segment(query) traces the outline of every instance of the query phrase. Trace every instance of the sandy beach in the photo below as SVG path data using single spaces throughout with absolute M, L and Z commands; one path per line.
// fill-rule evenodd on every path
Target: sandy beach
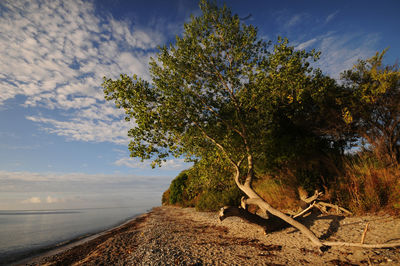
M 264 235 L 262 228 L 248 223 L 236 217 L 229 217 L 222 222 L 218 221 L 218 214 L 209 212 L 197 212 L 192 208 L 162 207 L 155 207 L 149 212 L 138 217 L 123 225 L 103 233 L 92 239 L 87 240 L 71 247 L 58 250 L 25 263 L 22 265 L 400 265 L 400 248 L 382 249 L 372 249 L 333 247 L 321 253 L 296 229 L 290 228 Z M 366 224 L 369 223 L 368 231 L 364 243 L 383 243 L 395 241 L 400 241 L 400 217 L 382 216 L 345 217 L 333 215 L 320 215 L 307 222 L 307 226 L 319 237 L 327 240 L 355 242 L 359 243 Z

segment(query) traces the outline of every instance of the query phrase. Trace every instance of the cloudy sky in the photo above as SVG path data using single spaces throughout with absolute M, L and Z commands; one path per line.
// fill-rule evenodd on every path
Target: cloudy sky
M 136 204 L 156 205 L 160 203 L 160 196 L 174 176 L 188 166 L 179 159 L 171 159 L 161 168 L 152 170 L 148 163 L 129 158 L 127 131 L 132 125 L 122 120 L 122 114 L 111 105 L 105 102 L 101 86 L 103 76 L 115 78 L 121 73 L 136 74 L 148 79 L 147 65 L 149 58 L 157 52 L 157 46 L 175 41 L 173 37 L 182 33 L 184 23 L 190 19 L 190 14 L 199 14 L 197 0 L 169 0 L 125 1 L 121 0 L 83 1 L 1 0 L 0 8 L 0 209 L 42 209 L 113 206 L 128 206 Z M 261 38 L 275 41 L 278 35 L 287 37 L 297 49 L 319 49 L 322 53 L 318 66 L 326 73 L 338 78 L 340 72 L 351 67 L 358 58 L 367 58 L 389 46 L 386 63 L 393 64 L 400 58 L 399 1 L 296 1 L 282 0 L 276 1 L 232 0 L 227 3 L 241 17 L 249 17 L 244 21 L 258 27 Z

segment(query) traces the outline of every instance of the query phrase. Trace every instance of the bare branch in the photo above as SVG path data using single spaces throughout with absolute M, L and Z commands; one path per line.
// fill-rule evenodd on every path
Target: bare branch
M 312 204 L 305 209 L 303 210 L 299 213 L 293 216 L 293 218 L 296 218 L 303 215 L 304 214 L 314 207 L 315 203 L 314 201 Z
M 360 243 L 363 244 L 364 244 L 364 242 L 366 235 L 368 229 L 369 223 L 367 223 L 363 232 Z
M 318 191 L 319 190 L 315 190 L 314 195 L 310 197 L 306 198 L 305 199 L 304 195 L 300 194 L 300 199 L 306 203 L 309 204 L 314 201 L 318 199 L 319 197 L 323 195 L 323 193 Z
M 342 211 L 342 212 L 346 213 L 350 215 L 352 215 L 352 213 L 346 209 L 336 205 L 324 202 L 317 202 L 317 205 L 321 205 L 327 207 L 335 208 Z

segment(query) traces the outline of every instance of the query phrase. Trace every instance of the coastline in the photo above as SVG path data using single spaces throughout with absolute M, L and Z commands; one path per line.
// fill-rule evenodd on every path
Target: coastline
M 12 255 L 3 262 L 0 262 L 0 265 L 25 265 L 34 264 L 38 262 L 44 258 L 54 256 L 77 246 L 79 246 L 91 241 L 125 225 L 133 221 L 146 213 L 139 213 L 126 218 L 112 225 L 96 230 L 87 233 L 64 241 L 32 250 L 22 251 L 13 255 Z M 149 210 L 145 211 L 149 213 Z
M 386 249 L 369 249 L 334 247 L 320 254 L 302 234 L 293 228 L 288 228 L 284 230 L 264 235 L 262 228 L 245 222 L 236 217 L 230 217 L 219 223 L 217 213 L 197 212 L 193 209 L 163 206 L 154 208 L 150 211 L 92 238 L 47 256 L 42 256 L 19 265 L 167 265 L 300 265 L 366 265 L 378 263 L 382 265 L 398 265 L 400 261 L 400 248 Z M 317 216 L 306 225 L 320 237 L 334 241 L 344 241 L 359 242 L 361 234 L 366 223 L 370 223 L 370 228 L 365 241 L 369 243 L 383 243 L 400 239 L 400 217 L 380 216 L 350 217 L 339 217 L 334 215 Z

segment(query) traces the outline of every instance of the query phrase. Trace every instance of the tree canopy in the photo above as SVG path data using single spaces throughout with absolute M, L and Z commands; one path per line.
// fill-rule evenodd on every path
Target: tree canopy
M 125 109 L 128 120 L 134 119 L 135 127 L 129 131 L 131 156 L 147 159 L 153 159 L 157 164 L 170 155 L 179 156 L 183 155 L 189 158 L 201 158 L 211 147 L 215 147 L 235 164 L 256 152 L 264 155 L 274 151 L 288 157 L 277 146 L 285 145 L 293 152 L 296 148 L 304 153 L 304 147 L 292 147 L 289 139 L 301 135 L 309 137 L 310 142 L 333 141 L 325 134 L 326 138 L 320 138 L 322 132 L 330 127 L 323 115 L 328 101 L 332 102 L 329 108 L 335 108 L 334 96 L 336 88 L 335 81 L 310 67 L 310 63 L 318 59 L 319 53 L 312 51 L 294 50 L 285 39 L 279 38 L 277 43 L 273 45 L 258 38 L 256 28 L 242 23 L 237 15 L 232 15 L 230 10 L 225 6 L 220 8 L 209 2 L 203 1 L 199 4 L 203 13 L 201 17 L 192 17 L 190 22 L 185 24 L 183 37 L 176 37 L 176 43 L 161 48 L 156 58 L 150 61 L 151 82 L 136 76 L 123 75 L 117 80 L 105 79 L 104 86 L 107 100 L 115 100 L 116 106 Z M 246 161 L 247 168 L 252 168 L 252 159 Z M 286 139 L 281 136 L 286 134 Z

